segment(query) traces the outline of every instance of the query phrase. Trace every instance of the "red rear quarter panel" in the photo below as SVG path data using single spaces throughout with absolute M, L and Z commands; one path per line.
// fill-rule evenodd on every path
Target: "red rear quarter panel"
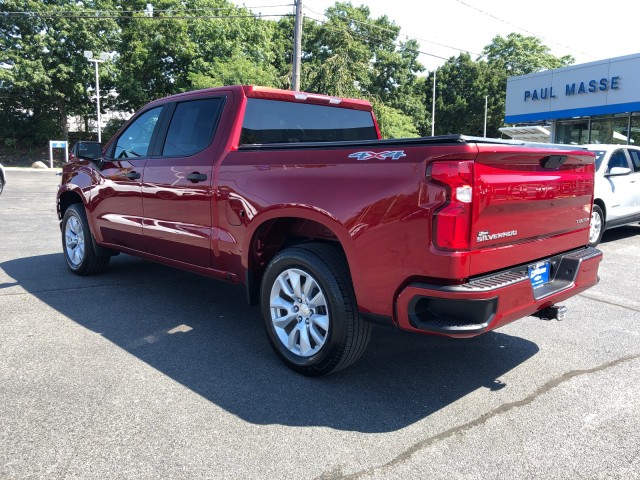
M 402 148 L 407 156 L 397 160 L 357 160 L 348 156 L 363 149 L 319 149 L 245 150 L 228 153 L 220 165 L 218 178 L 220 223 L 219 246 L 222 264 L 242 277 L 249 262 L 248 257 L 253 236 L 261 224 L 273 218 L 287 216 L 309 219 L 321 223 L 339 239 L 346 253 L 359 306 L 362 312 L 392 316 L 395 295 L 408 282 L 415 278 L 445 277 L 464 278 L 468 272 L 457 253 L 431 252 L 431 221 L 434 208 L 438 205 L 433 184 L 428 187 L 425 180 L 426 154 L 433 158 L 474 158 L 477 150 L 474 145 L 448 146 L 419 146 Z M 235 204 L 243 204 L 247 216 L 245 225 L 231 225 L 224 212 Z M 380 151 L 390 149 L 386 147 L 374 149 Z

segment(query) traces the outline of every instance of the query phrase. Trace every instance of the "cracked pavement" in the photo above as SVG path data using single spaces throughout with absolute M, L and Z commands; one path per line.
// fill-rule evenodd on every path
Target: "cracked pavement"
M 275 358 L 264 336 L 258 309 L 247 307 L 241 289 L 123 255 L 114 258 L 107 274 L 86 278 L 73 277 L 64 266 L 55 211 L 55 191 L 60 178 L 49 172 L 8 170 L 9 183 L 0 197 L 0 479 L 184 478 L 365 479 L 447 478 L 474 479 L 541 478 L 640 479 L 640 314 L 640 225 L 605 232 L 599 285 L 565 303 L 570 312 L 565 322 L 546 322 L 530 317 L 469 341 L 424 337 L 376 327 L 365 357 L 352 368 L 324 379 L 307 379 L 290 372 Z

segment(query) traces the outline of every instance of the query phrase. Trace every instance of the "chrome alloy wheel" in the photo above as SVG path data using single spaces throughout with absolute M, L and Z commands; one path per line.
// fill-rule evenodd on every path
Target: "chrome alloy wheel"
M 601 233 L 602 227 L 602 219 L 600 215 L 596 211 L 592 211 L 591 215 L 589 237 L 589 242 L 592 243 L 596 242 L 599 238 Z
M 272 285 L 270 297 L 270 307 L 271 319 L 275 331 L 281 343 L 293 354 L 304 357 L 309 357 L 317 353 L 324 346 L 329 334 L 330 321 L 326 298 L 316 279 L 303 270 L 292 268 L 283 271 L 276 279 Z
M 74 269 L 79 267 L 83 262 L 85 255 L 85 236 L 81 221 L 77 216 L 74 215 L 69 217 L 65 227 L 65 247 L 68 261 Z

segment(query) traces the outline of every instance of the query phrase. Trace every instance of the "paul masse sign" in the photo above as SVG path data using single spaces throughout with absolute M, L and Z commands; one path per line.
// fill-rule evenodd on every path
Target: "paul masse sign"
M 508 78 L 507 89 L 505 123 L 513 123 L 618 113 L 640 111 L 640 54 L 633 55 L 573 66 L 522 76 Z

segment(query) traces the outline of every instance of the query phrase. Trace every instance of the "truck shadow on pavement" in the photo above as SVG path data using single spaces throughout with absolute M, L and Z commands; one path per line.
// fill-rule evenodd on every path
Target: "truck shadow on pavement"
M 8 261 L 0 265 L 23 289 L 72 321 L 102 335 L 106 339 L 222 408 L 244 420 L 256 424 L 280 424 L 290 426 L 316 426 L 367 433 L 394 431 L 413 424 L 478 389 L 496 390 L 505 387 L 499 378 L 536 354 L 539 348 L 530 341 L 493 331 L 473 339 L 459 340 L 410 334 L 384 327 L 376 327 L 367 351 L 360 361 L 348 369 L 324 378 L 312 379 L 298 375 L 281 364 L 269 346 L 263 328 L 259 309 L 247 306 L 243 289 L 124 255 L 114 257 L 107 273 L 92 277 L 77 277 L 66 270 L 62 254 L 51 254 Z M 6 283 L 2 288 L 17 288 L 14 283 Z

